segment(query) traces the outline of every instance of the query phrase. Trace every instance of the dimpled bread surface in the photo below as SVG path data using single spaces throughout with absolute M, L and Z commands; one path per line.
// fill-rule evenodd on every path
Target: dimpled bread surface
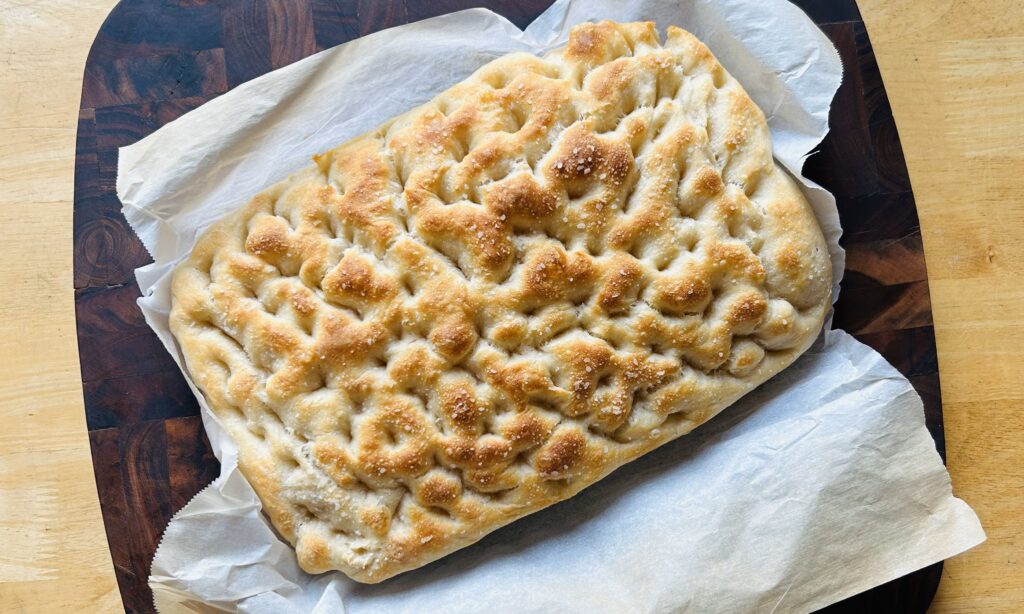
M 773 161 L 769 132 L 762 112 L 699 40 L 672 26 L 663 45 L 653 24 L 600 22 L 573 27 L 568 44 L 542 58 L 518 52 L 498 59 L 425 104 L 315 159 L 315 164 L 266 190 L 207 230 L 174 274 L 170 323 L 195 383 L 239 449 L 239 463 L 280 535 L 295 545 L 299 564 L 309 573 L 340 570 L 359 582 L 376 582 L 435 560 L 518 518 L 571 496 L 623 464 L 695 428 L 794 361 L 815 340 L 830 304 L 830 259 L 812 210 L 790 177 Z

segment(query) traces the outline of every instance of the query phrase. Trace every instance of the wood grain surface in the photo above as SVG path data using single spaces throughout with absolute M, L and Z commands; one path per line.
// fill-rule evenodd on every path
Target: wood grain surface
M 1019 410 L 1024 394 L 1022 368 L 1014 350 L 1024 341 L 1024 254 L 1016 242 L 1024 219 L 1020 100 L 1024 93 L 1024 15 L 1018 1 L 920 0 L 860 0 L 898 120 L 920 210 L 930 268 L 954 488 L 978 509 L 990 537 L 988 544 L 948 562 L 933 612 L 1015 612 L 1024 609 L 1024 569 L 1017 564 L 1024 513 L 1024 421 Z M 78 389 L 70 290 L 71 160 L 82 62 L 88 45 L 112 0 L 80 0 L 48 4 L 0 0 L 0 126 L 0 211 L 7 229 L 0 263 L 0 407 L 0 577 L 0 611 L 115 611 L 119 605 L 91 480 Z M 231 87 L 273 66 L 292 45 L 271 45 L 247 40 L 243 27 L 231 34 L 252 66 L 243 69 L 231 53 L 209 60 L 239 66 L 225 79 Z M 163 421 L 163 429 L 137 427 L 139 442 L 162 442 L 174 449 L 201 449 L 196 426 L 187 417 Z M 142 82 L 116 96 L 138 96 L 154 90 L 158 99 L 143 116 L 156 126 L 195 103 Z M 203 466 L 206 462 L 171 452 L 154 472 L 166 471 L 171 493 L 205 478 L 177 468 Z M 914 280 L 869 264 L 877 256 L 868 248 L 859 267 L 894 283 L 863 283 L 863 293 L 877 300 L 885 293 L 872 286 L 902 285 L 900 296 L 914 297 Z M 312 17 L 334 21 L 337 41 L 313 28 L 313 43 L 324 47 L 364 33 L 350 15 L 326 12 L 322 2 Z M 110 464 L 138 458 L 145 447 L 125 448 L 109 434 L 96 445 Z M 224 3 L 241 12 L 234 22 L 264 23 L 279 13 L 241 3 Z M 362 2 L 354 15 L 409 14 L 405 4 Z M 824 15 L 835 7 L 817 1 L 810 8 L 819 20 L 855 21 L 856 13 Z M 930 359 L 900 346 L 888 350 L 925 372 Z M 134 43 L 167 56 L 168 40 L 153 35 Z M 884 345 L 884 334 L 851 310 L 855 325 Z M 141 24 L 156 23 L 154 8 L 132 4 Z M 186 36 L 197 42 L 214 30 L 208 19 Z M 145 396 L 112 404 L 111 411 L 126 411 L 145 402 Z M 879 251 L 920 248 L 877 238 Z M 202 85 L 172 81 L 194 97 L 203 95 Z M 177 508 L 184 498 L 169 496 L 154 506 Z M 125 470 L 122 481 L 139 482 L 146 474 Z M 145 411 L 155 421 L 166 408 L 156 403 Z M 114 236 L 99 233 L 101 250 L 109 250 Z M 112 318 L 108 325 L 130 329 L 132 322 Z M 106 258 L 95 258 L 89 265 L 104 270 Z M 173 72 L 175 63 L 157 65 Z M 100 357 L 83 354 L 84 363 Z
M 72 293 L 72 172 L 75 155 L 75 125 L 81 94 L 81 72 L 90 44 L 112 2 L 67 2 L 43 6 L 0 0 L 0 225 L 4 230 L 0 246 L 0 612 L 116 611 L 121 604 L 98 505 L 82 403 Z
M 111 551 L 124 604 L 130 611 L 149 611 L 152 599 L 146 581 L 151 559 L 169 517 L 217 474 L 192 393 L 137 309 L 133 270 L 150 259 L 124 220 L 114 190 L 117 150 L 239 83 L 365 33 L 472 6 L 474 2 L 423 3 L 383 2 L 364 12 L 358 3 L 309 0 L 264 0 L 240 3 L 145 2 L 124 0 L 102 26 L 86 65 L 79 127 L 74 227 L 76 304 L 84 396 L 98 489 Z M 833 131 L 808 164 L 808 175 L 835 192 L 847 233 L 842 242 L 849 252 L 849 268 L 834 323 L 879 350 L 917 386 L 925 400 L 927 423 L 943 451 L 937 363 L 924 258 L 913 197 L 895 126 L 868 37 L 852 0 L 833 0 L 828 3 L 806 3 L 809 12 L 838 47 L 847 73 L 833 106 Z M 937 565 L 829 609 L 836 612 L 859 611 L 869 604 L 922 612 L 931 600 L 942 567 Z M 491 2 L 485 4 L 523 28 L 551 2 Z
M 955 493 L 975 508 L 988 535 L 987 543 L 949 561 L 933 609 L 938 612 L 1024 613 L 1024 360 L 1020 360 L 1024 339 L 1024 3 L 1020 0 L 860 0 L 897 118 L 917 201 L 927 258 L 940 363 L 949 463 Z

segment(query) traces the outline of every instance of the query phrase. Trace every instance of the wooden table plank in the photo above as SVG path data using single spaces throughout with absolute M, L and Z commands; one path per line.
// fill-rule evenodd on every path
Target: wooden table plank
M 955 492 L 975 508 L 989 537 L 985 544 L 948 562 L 933 608 L 933 612 L 1024 612 L 1024 361 L 1019 357 L 1024 338 L 1024 101 L 1024 3 L 1019 0 L 860 0 L 893 108 L 917 200 L 928 266 L 941 374 L 948 456 Z
M 71 253 L 73 168 L 77 117 L 85 56 L 101 22 L 114 3 L 110 0 L 84 0 L 50 3 L 5 2 L 0 2 L 0 225 L 5 230 L 0 245 L 0 542 L 0 612 L 118 611 L 121 605 L 98 507 L 82 400 L 73 305 Z

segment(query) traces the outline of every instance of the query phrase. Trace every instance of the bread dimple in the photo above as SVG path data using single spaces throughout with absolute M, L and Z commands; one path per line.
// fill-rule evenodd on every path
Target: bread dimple
M 430 102 L 314 159 L 315 165 L 272 187 L 207 231 L 173 276 L 170 324 L 192 376 L 239 449 L 240 465 L 281 535 L 295 544 L 300 565 L 310 573 L 338 569 L 360 582 L 377 582 L 470 544 L 494 529 L 578 492 L 629 460 L 696 427 L 795 360 L 817 336 L 830 302 L 829 254 L 808 202 L 772 157 L 764 115 L 703 45 L 687 32 L 671 26 L 662 44 L 652 23 L 576 25 L 566 47 L 539 58 L 520 53 L 498 59 Z

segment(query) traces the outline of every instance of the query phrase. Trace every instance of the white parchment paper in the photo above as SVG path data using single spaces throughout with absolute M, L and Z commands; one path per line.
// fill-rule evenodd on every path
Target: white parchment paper
M 236 450 L 185 373 L 200 402 L 213 449 L 222 463 L 222 475 L 173 518 L 153 562 L 150 581 L 160 611 L 196 611 L 200 604 L 245 612 L 480 612 L 809 611 L 963 551 L 985 539 L 976 517 L 967 505 L 952 496 L 948 476 L 924 426 L 921 402 L 907 381 L 876 353 L 840 331 L 830 331 L 795 365 L 698 430 L 622 468 L 573 499 L 519 521 L 438 562 L 375 586 L 358 585 L 339 573 L 310 576 L 298 570 L 292 549 L 278 538 L 261 513 L 258 499 L 236 467 Z M 170 271 L 188 254 L 198 232 L 257 192 L 309 163 L 311 157 L 429 99 L 494 58 L 512 51 L 542 52 L 565 43 L 571 25 L 592 19 L 647 20 L 682 26 L 701 38 L 765 111 L 772 131 L 774 156 L 802 181 L 829 242 L 837 288 L 843 265 L 838 215 L 831 195 L 799 176 L 804 158 L 826 133 L 829 106 L 843 72 L 833 46 L 803 13 L 784 0 L 560 0 L 524 31 L 486 9 L 465 11 L 370 35 L 311 57 L 237 87 L 120 152 L 117 188 L 128 220 L 156 261 L 137 270 L 143 314 L 181 367 L 184 362 L 167 326 Z

